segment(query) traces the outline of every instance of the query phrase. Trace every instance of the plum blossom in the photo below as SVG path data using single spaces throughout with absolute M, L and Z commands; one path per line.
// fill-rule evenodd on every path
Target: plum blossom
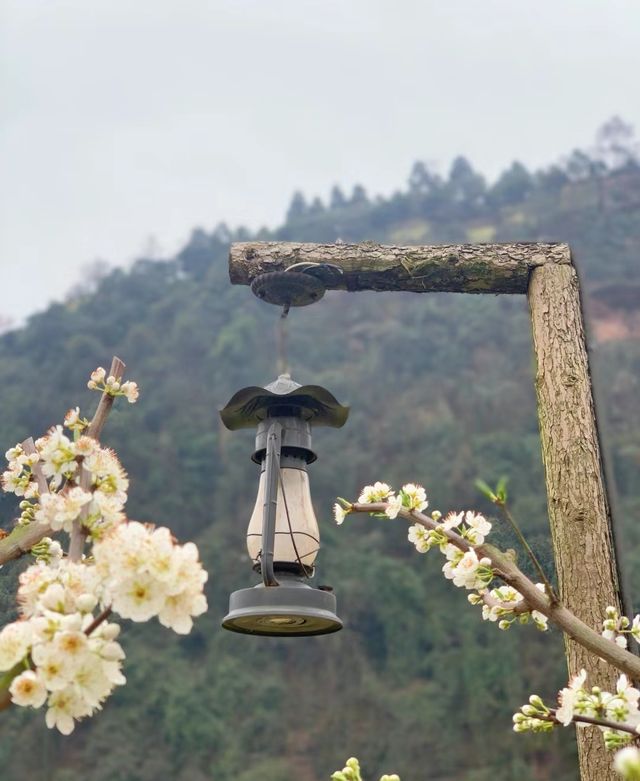
M 350 512 L 340 504 L 336 502 L 333 506 L 333 511 L 334 519 L 337 525 L 342 525 L 346 516 Z
M 556 710 L 556 718 L 563 726 L 567 726 L 571 723 L 574 713 L 574 709 L 584 694 L 584 685 L 587 675 L 586 671 L 583 667 L 579 673 L 570 679 L 568 687 L 563 688 L 560 692 L 558 698 L 559 706 Z
M 111 375 L 107 376 L 106 370 L 102 367 L 99 367 L 91 373 L 87 386 L 90 390 L 99 390 L 111 396 L 124 396 L 129 403 L 135 403 L 139 397 L 139 388 L 136 382 L 131 381 L 121 382 L 120 379 Z
M 418 552 L 425 553 L 429 551 L 432 544 L 430 530 L 419 524 L 409 526 L 408 533 L 408 540 L 414 544 Z
M 453 580 L 454 585 L 472 590 L 485 587 L 487 583 L 493 578 L 493 573 L 490 567 L 492 561 L 485 557 L 479 559 L 474 549 L 463 552 L 454 546 L 448 543 L 445 552 L 448 561 L 443 567 L 443 572 L 446 578 Z
M 38 708 L 42 706 L 47 699 L 48 693 L 44 683 L 38 673 L 31 670 L 26 670 L 14 678 L 9 688 L 12 702 L 20 706 Z
M 76 472 L 77 466 L 75 450 L 72 442 L 66 437 L 60 424 L 52 428 L 46 436 L 37 440 L 35 445 L 40 457 L 43 474 L 50 479 L 53 486 L 58 487 L 64 478 L 70 478 Z
M 10 671 L 17 664 L 23 660 L 28 652 L 31 644 L 33 631 L 29 623 L 25 621 L 18 621 L 7 625 L 0 631 L 0 672 Z
M 127 399 L 128 403 L 135 403 L 139 397 L 139 390 L 136 382 L 131 381 L 127 381 L 121 385 L 120 389 L 122 393 Z
M 383 502 L 393 495 L 393 491 L 389 485 L 383 482 L 378 481 L 372 485 L 368 485 L 363 488 L 357 502 L 367 504 Z
M 168 529 L 157 528 L 131 521 L 116 527 L 94 546 L 94 559 L 105 586 L 105 597 L 112 605 L 114 612 L 134 621 L 145 621 L 157 615 L 162 624 L 181 634 L 190 632 L 193 617 L 202 614 L 208 606 L 202 589 L 208 576 L 200 563 L 197 548 L 192 542 L 181 546 L 174 542 Z

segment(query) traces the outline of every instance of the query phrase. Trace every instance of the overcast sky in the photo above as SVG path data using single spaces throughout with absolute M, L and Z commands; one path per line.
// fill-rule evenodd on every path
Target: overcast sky
M 576 146 L 589 147 L 598 125 L 616 113 L 640 129 L 640 2 L 636 0 L 95 0 L 0 0 L 1 135 L 0 140 L 0 315 L 18 320 L 62 295 L 81 278 L 82 267 L 98 258 L 121 265 L 145 250 L 152 236 L 162 255 L 172 255 L 196 225 L 210 229 L 221 220 L 254 228 L 281 223 L 294 188 L 325 198 L 335 182 L 349 190 L 358 181 L 372 194 L 387 194 L 404 185 L 412 163 L 421 158 L 446 171 L 452 157 L 462 152 L 491 179 L 517 157 L 532 168 L 552 162 Z

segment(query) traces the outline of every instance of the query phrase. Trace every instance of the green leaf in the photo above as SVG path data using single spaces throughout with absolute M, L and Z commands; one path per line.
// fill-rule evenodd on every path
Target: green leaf
M 496 488 L 496 494 L 498 499 L 503 503 L 507 501 L 507 495 L 506 486 L 508 481 L 508 477 L 502 476 L 498 482 Z
M 475 486 L 490 502 L 495 502 L 498 497 L 496 495 L 486 482 L 478 478 L 475 482 Z

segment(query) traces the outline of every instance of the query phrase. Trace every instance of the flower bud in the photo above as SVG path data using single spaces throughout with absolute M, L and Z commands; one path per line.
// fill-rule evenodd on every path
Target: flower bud
M 98 600 L 96 596 L 92 594 L 88 593 L 84 593 L 76 598 L 76 605 L 79 611 L 83 613 L 87 613 L 92 612 L 96 605 Z
M 116 623 L 104 623 L 100 629 L 100 633 L 102 637 L 106 640 L 110 641 L 115 640 L 118 636 L 120 632 L 120 625 Z

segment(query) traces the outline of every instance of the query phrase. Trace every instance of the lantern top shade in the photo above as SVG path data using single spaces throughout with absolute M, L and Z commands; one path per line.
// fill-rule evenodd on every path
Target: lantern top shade
M 343 427 L 348 417 L 349 407 L 340 404 L 328 390 L 318 385 L 301 385 L 292 380 L 288 374 L 282 374 L 276 380 L 265 387 L 250 386 L 237 391 L 219 413 L 223 423 L 230 430 L 255 427 L 268 417 L 285 416 L 299 416 L 313 426 Z

